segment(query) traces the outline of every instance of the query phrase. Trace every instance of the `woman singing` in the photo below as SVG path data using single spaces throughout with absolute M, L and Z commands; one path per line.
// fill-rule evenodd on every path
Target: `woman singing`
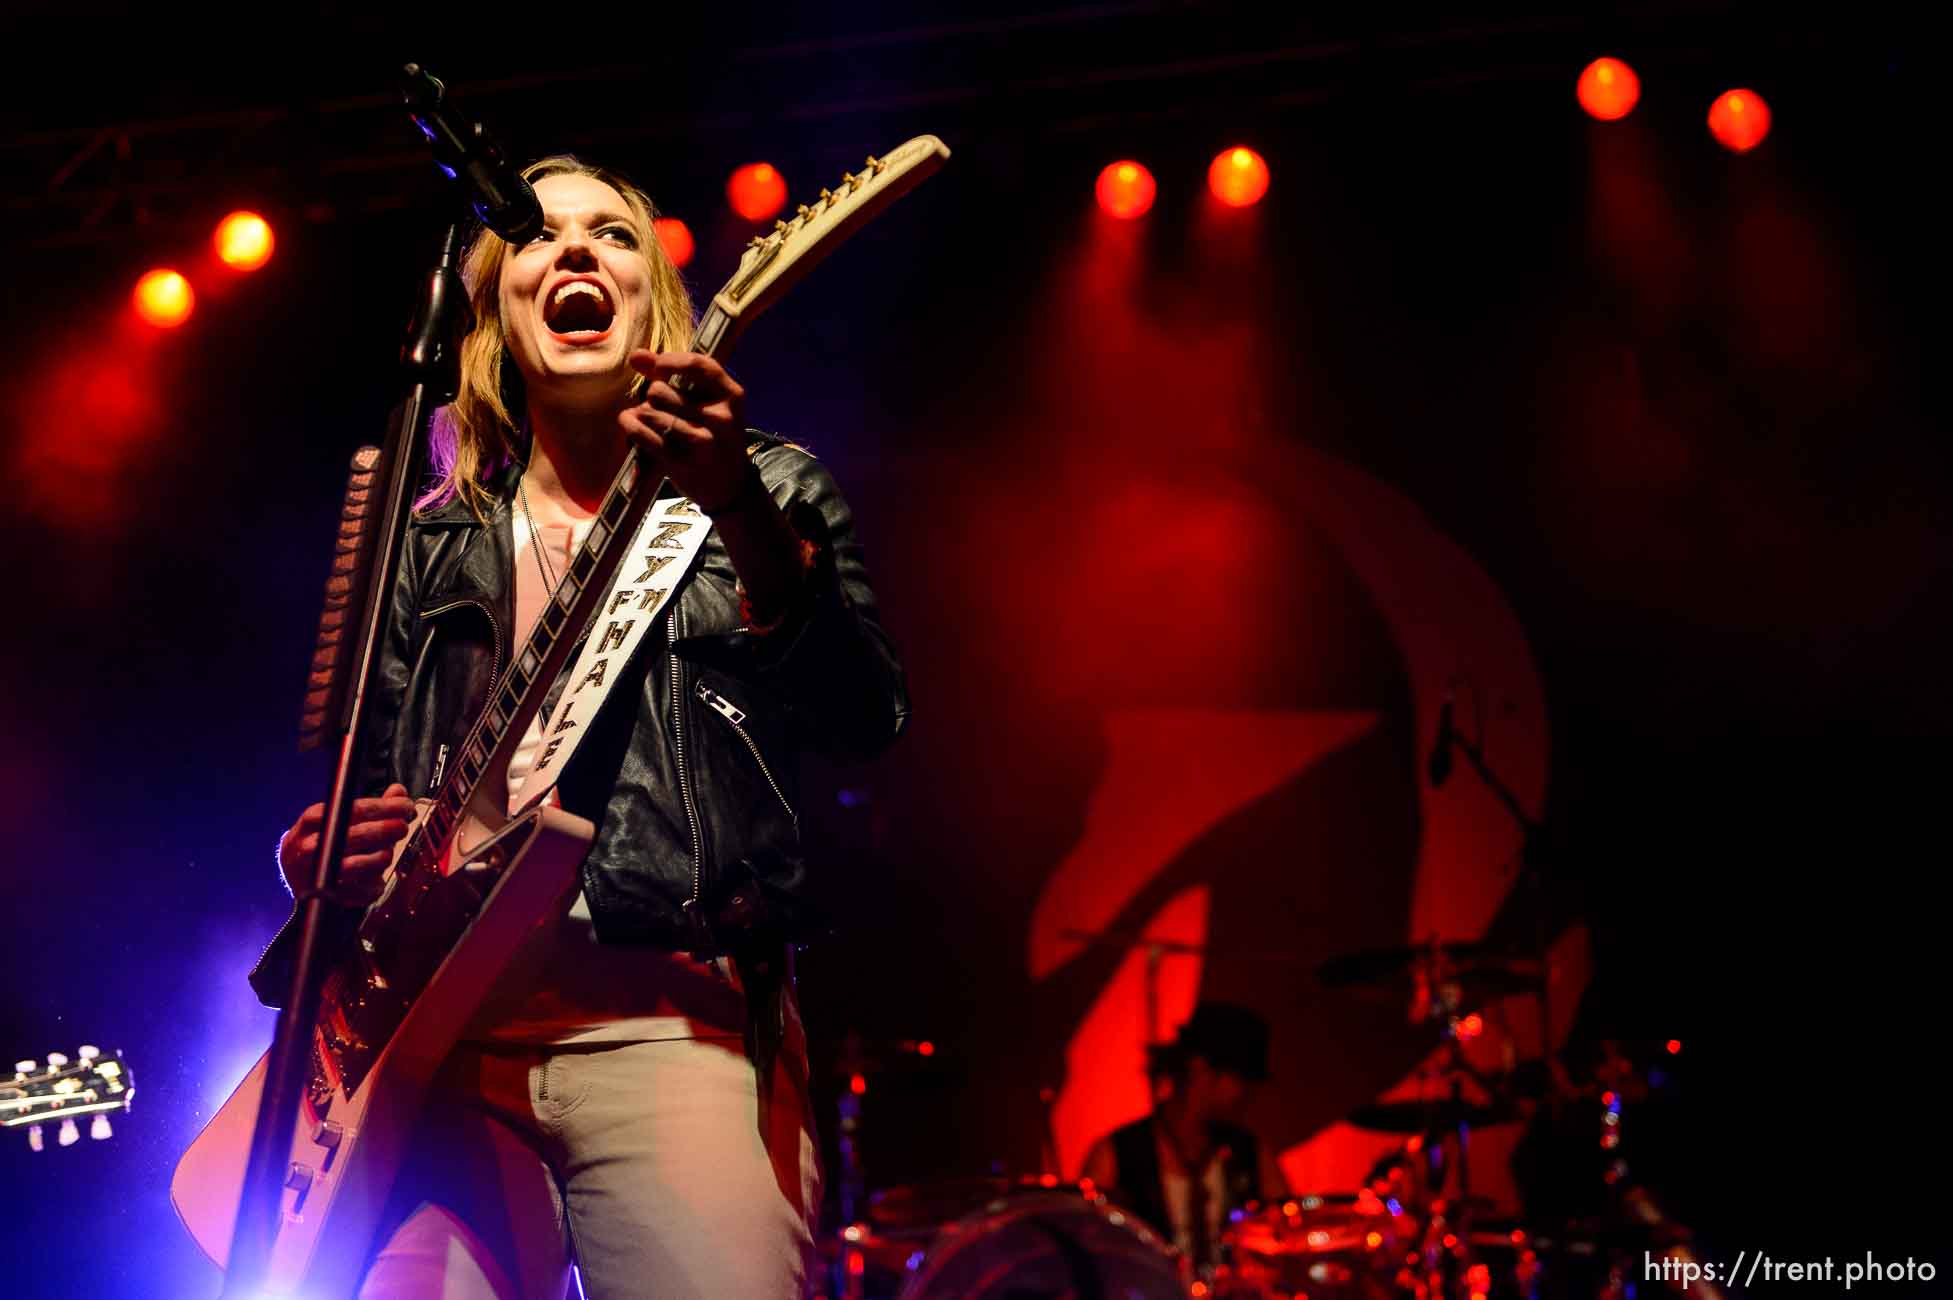
M 713 523 L 702 554 L 593 721 L 553 796 L 598 827 L 576 890 L 506 971 L 438 1077 L 360 1293 L 363 1297 L 562 1297 L 574 1259 L 589 1297 L 797 1298 L 807 1278 L 820 1184 L 802 1037 L 786 962 L 804 919 L 793 771 L 802 746 L 844 758 L 876 755 L 903 730 L 909 710 L 902 669 L 880 624 L 848 507 L 827 470 L 802 450 L 742 425 L 743 389 L 711 358 L 686 352 L 694 315 L 681 279 L 654 236 L 651 202 L 624 178 L 565 156 L 526 169 L 546 216 L 545 233 L 519 248 L 486 231 L 472 245 L 465 270 L 477 323 L 463 344 L 461 391 L 436 428 L 437 483 L 410 523 L 372 706 L 366 777 L 348 832 L 344 877 L 370 896 L 420 797 L 430 795 L 582 541 L 625 454 L 636 442 Z M 279 858 L 289 882 L 311 881 L 322 809 L 315 804 L 282 837 Z M 291 943 L 278 942 L 252 978 L 261 995 L 282 991 Z M 540 718 L 516 751 L 498 801 L 505 806 L 535 760 Z

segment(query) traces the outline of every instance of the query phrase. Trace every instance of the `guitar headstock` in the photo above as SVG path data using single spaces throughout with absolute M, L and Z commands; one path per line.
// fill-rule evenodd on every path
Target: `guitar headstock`
M 823 189 L 815 203 L 800 205 L 794 218 L 776 222 L 772 232 L 752 240 L 742 256 L 739 269 L 713 299 L 713 306 L 736 324 L 745 323 L 773 304 L 789 287 L 867 221 L 940 168 L 950 155 L 946 144 L 931 134 L 911 139 L 883 157 L 870 156 L 860 173 L 846 172 L 834 190 Z
M 98 1141 L 112 1136 L 108 1113 L 129 1108 L 135 1095 L 133 1075 L 119 1051 L 103 1052 L 90 1044 L 79 1047 L 73 1060 L 61 1053 L 50 1053 L 44 1063 L 30 1059 L 16 1062 L 11 1079 L 0 1073 L 0 1129 L 27 1128 L 31 1149 L 38 1151 L 44 1148 L 43 1124 L 58 1122 L 57 1145 L 70 1146 L 80 1139 L 79 1118 L 91 1115 L 90 1136 Z

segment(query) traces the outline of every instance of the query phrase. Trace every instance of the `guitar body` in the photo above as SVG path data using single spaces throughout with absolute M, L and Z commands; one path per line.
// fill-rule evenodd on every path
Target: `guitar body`
M 376 1243 L 374 1236 L 418 1116 L 428 1084 L 513 953 L 541 920 L 552 915 L 575 883 L 576 872 L 594 837 L 594 827 L 584 819 L 547 804 L 513 819 L 469 854 L 456 871 L 499 859 L 506 863 L 474 919 L 437 969 L 369 1070 L 350 1093 L 334 1088 L 322 1114 L 311 1099 L 301 1097 L 266 1292 L 315 1300 L 343 1300 L 353 1295 Z M 206 1255 L 226 1267 L 266 1066 L 262 1057 L 182 1157 L 172 1179 L 171 1196 L 180 1218 Z

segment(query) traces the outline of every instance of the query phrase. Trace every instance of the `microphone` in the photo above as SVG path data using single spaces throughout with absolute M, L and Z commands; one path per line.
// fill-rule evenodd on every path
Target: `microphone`
M 1454 723 L 1454 697 L 1448 691 L 1441 705 L 1433 748 L 1429 757 L 1427 771 L 1432 788 L 1442 787 L 1452 771 L 1452 749 L 1455 738 Z
M 533 189 L 480 122 L 470 123 L 447 96 L 443 84 L 420 65 L 409 63 L 403 69 L 402 94 L 411 116 L 432 145 L 436 164 L 447 175 L 462 182 L 475 215 L 487 228 L 511 243 L 522 244 L 543 230 L 543 214 Z

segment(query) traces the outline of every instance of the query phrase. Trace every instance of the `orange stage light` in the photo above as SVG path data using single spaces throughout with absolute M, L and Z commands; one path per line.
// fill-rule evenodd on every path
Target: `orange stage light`
M 1265 160 L 1254 151 L 1245 147 L 1235 147 L 1217 156 L 1210 166 L 1208 176 L 1209 188 L 1216 199 L 1230 207 L 1248 207 L 1259 201 L 1266 194 L 1271 176 Z
M 769 164 L 762 162 L 745 165 L 735 171 L 727 184 L 727 199 L 736 213 L 748 222 L 759 222 L 771 219 L 783 209 L 787 200 L 787 186 L 781 174 Z
M 253 271 L 263 266 L 270 258 L 275 243 L 270 225 L 258 214 L 247 211 L 236 211 L 225 217 L 219 224 L 214 235 L 214 244 L 220 260 L 237 271 Z
M 1142 165 L 1129 160 L 1109 164 L 1099 175 L 1096 186 L 1096 195 L 1099 205 L 1108 215 L 1121 220 L 1131 220 L 1143 215 L 1152 207 L 1157 191 L 1156 183 L 1151 173 Z
M 654 223 L 656 235 L 667 256 L 675 266 L 682 268 L 692 260 L 695 252 L 695 241 L 689 229 L 682 220 L 671 217 L 660 217 Z
M 1626 63 L 1612 57 L 1604 57 L 1591 62 L 1581 74 L 1576 89 L 1578 101 L 1588 114 L 1601 121 L 1615 121 L 1627 116 L 1637 104 L 1641 93 L 1638 77 Z
M 134 300 L 137 313 L 150 324 L 163 328 L 173 328 L 188 319 L 194 309 L 194 293 L 188 281 L 175 270 L 157 269 L 146 273 L 136 285 Z
M 1771 128 L 1771 113 L 1765 101 L 1752 90 L 1736 89 L 1725 92 L 1714 101 L 1708 114 L 1708 125 L 1715 138 L 1731 152 L 1744 153 L 1756 147 L 1766 138 Z

